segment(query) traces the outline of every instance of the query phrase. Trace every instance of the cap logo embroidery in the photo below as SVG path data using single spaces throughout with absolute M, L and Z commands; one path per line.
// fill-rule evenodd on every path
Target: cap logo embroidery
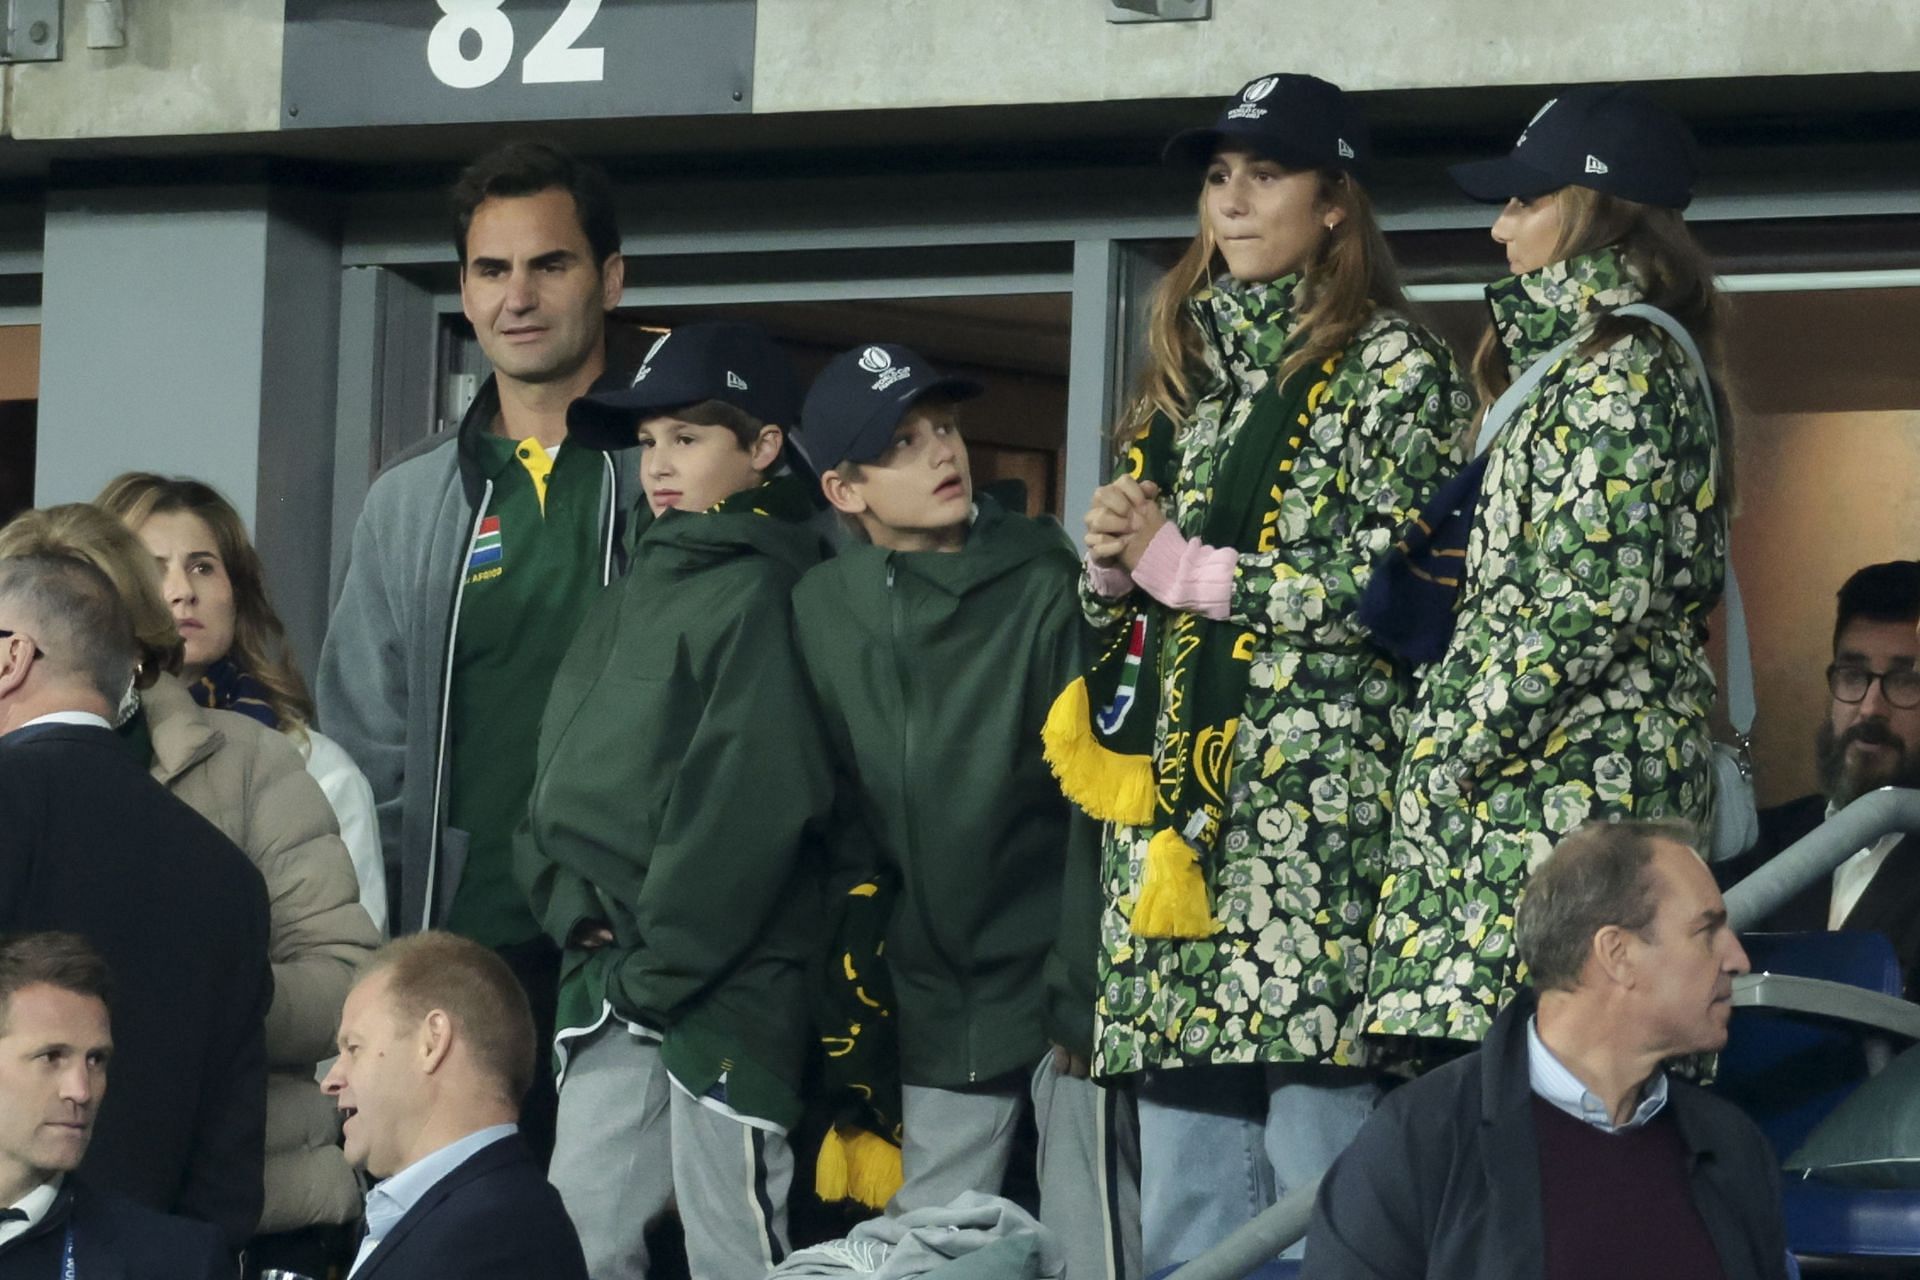
M 1255 105 L 1271 94 L 1278 84 L 1278 76 L 1267 76 L 1248 84 L 1242 91 L 1242 102 L 1226 113 L 1227 119 L 1242 120 L 1257 120 L 1268 114 L 1268 109 Z
M 863 351 L 858 361 L 859 367 L 870 373 L 879 374 L 891 368 L 891 359 L 887 352 L 879 346 L 870 346 Z
M 1548 100 L 1534 115 L 1517 140 L 1515 146 L 1524 145 L 1527 140 L 1528 134 L 1534 125 L 1557 104 L 1557 97 Z
M 911 366 L 885 369 L 872 384 L 872 391 L 883 391 L 895 384 L 912 376 Z
M 1351 159 L 1356 158 L 1356 153 L 1349 143 L 1343 138 L 1337 138 L 1338 152 L 1342 158 Z
M 665 344 L 671 335 L 671 332 L 661 334 L 651 345 L 643 358 L 641 366 L 635 374 L 629 388 L 638 386 L 651 372 L 650 364 L 652 360 Z
M 726 374 L 726 384 L 730 389 L 745 391 L 749 389 L 746 381 L 730 369 Z
M 1594 155 L 1588 154 L 1585 161 L 1585 173 L 1593 175 L 1606 175 L 1609 171 L 1609 166 Z

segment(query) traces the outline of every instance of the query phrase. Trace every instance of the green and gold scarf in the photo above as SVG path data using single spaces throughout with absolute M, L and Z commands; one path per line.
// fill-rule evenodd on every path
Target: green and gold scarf
M 1043 729 L 1047 757 L 1066 796 L 1096 819 L 1132 826 L 1156 825 L 1131 918 L 1132 932 L 1143 937 L 1201 938 L 1215 931 L 1202 863 L 1217 845 L 1225 817 L 1238 720 L 1245 701 L 1256 636 L 1254 630 L 1164 606 L 1146 600 L 1092 664 L 1057 697 Z M 1208 545 L 1257 554 L 1276 550 L 1281 499 L 1310 422 L 1324 400 L 1341 353 L 1256 392 L 1247 418 L 1213 476 L 1198 537 Z M 1127 451 L 1125 473 L 1172 493 L 1179 461 L 1173 446 L 1173 424 L 1158 414 Z M 1165 689 L 1166 734 L 1155 741 Z

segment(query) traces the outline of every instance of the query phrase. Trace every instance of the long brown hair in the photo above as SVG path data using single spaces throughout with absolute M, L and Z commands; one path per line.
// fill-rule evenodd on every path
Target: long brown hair
M 236 509 L 214 488 L 192 478 L 166 478 L 153 473 L 133 472 L 114 478 L 99 494 L 94 504 L 117 518 L 134 534 L 153 516 L 183 512 L 199 517 L 211 531 L 233 590 L 235 606 L 234 636 L 228 657 L 265 687 L 267 699 L 284 730 L 298 730 L 313 718 L 313 700 L 289 653 L 282 624 L 267 598 L 262 564 Z
M 1735 425 L 1722 362 L 1722 342 L 1726 313 L 1725 299 L 1717 285 L 1711 262 L 1678 211 L 1631 201 L 1572 184 L 1552 195 L 1561 208 L 1561 231 L 1553 253 L 1555 262 L 1612 247 L 1619 253 L 1650 304 L 1673 315 L 1691 334 L 1707 366 L 1708 388 L 1718 424 L 1719 471 L 1716 488 L 1728 504 L 1734 500 Z M 1479 341 L 1471 367 L 1483 412 L 1511 383 L 1511 371 L 1496 327 L 1491 323 Z M 1625 317 L 1604 316 L 1579 351 L 1588 357 L 1617 343 L 1631 332 L 1649 333 L 1649 322 Z
M 73 503 L 26 511 L 0 529 L 0 559 L 42 554 L 76 559 L 92 565 L 110 581 L 132 621 L 137 649 L 136 687 L 149 688 L 162 673 L 176 674 L 185 648 L 164 597 L 152 557 L 125 526 L 94 505 Z
M 1300 368 L 1323 361 L 1344 349 L 1378 309 L 1405 310 L 1406 302 L 1394 260 L 1365 189 L 1344 170 L 1317 170 L 1320 203 L 1345 213 L 1303 272 L 1298 330 L 1306 339 L 1283 362 L 1277 376 L 1281 381 Z M 1154 290 L 1147 333 L 1147 357 L 1134 402 L 1114 429 L 1116 438 L 1123 446 L 1140 433 L 1156 412 L 1178 421 L 1193 408 L 1195 379 L 1202 366 L 1204 337 L 1186 310 L 1189 302 L 1226 268 L 1208 222 L 1204 185 L 1197 202 L 1198 226 L 1194 239 Z

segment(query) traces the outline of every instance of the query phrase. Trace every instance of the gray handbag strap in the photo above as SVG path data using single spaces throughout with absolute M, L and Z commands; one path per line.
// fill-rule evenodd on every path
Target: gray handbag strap
M 1731 556 L 1731 536 L 1725 572 L 1727 699 L 1729 719 L 1743 753 L 1747 746 L 1756 716 L 1752 657 L 1745 612 Z M 1705 395 L 1709 419 L 1718 422 L 1708 370 L 1695 341 L 1679 321 L 1659 308 L 1639 303 L 1617 307 L 1613 314 L 1640 318 L 1658 326 L 1676 341 L 1685 353 Z M 1730 465 L 1731 460 L 1721 458 L 1721 466 Z
M 1491 405 L 1484 416 L 1472 456 L 1477 459 L 1489 448 L 1494 439 L 1555 363 L 1588 335 L 1582 331 L 1567 339 L 1544 354 L 1526 369 Z

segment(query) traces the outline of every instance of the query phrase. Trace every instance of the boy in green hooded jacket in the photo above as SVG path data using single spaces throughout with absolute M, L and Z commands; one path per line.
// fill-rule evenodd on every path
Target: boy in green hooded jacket
M 823 493 L 860 541 L 805 576 L 792 598 L 797 636 L 838 766 L 841 808 L 832 837 L 835 886 L 879 876 L 895 893 L 883 951 L 894 993 L 902 1099 L 902 1185 L 887 1207 L 892 1214 L 947 1203 L 964 1191 L 1000 1193 L 1021 1111 L 1031 1106 L 1039 1136 L 1040 1216 L 1066 1247 L 1069 1275 L 1083 1280 L 1140 1275 L 1136 1172 L 1129 1099 L 1085 1079 L 1091 1043 L 1097 899 L 1093 883 L 1067 887 L 1069 841 L 1098 837 L 1064 800 L 1043 757 L 1040 729 L 1056 691 L 1079 668 L 1082 625 L 1074 601 L 1080 562 L 1058 526 L 1004 510 L 990 497 L 975 498 L 956 406 L 982 389 L 968 380 L 942 377 L 914 351 L 878 343 L 843 353 L 815 381 L 802 412 L 801 442 L 821 472 Z
M 555 1049 L 561 1077 L 556 1147 L 550 1174 L 573 1218 L 595 1280 L 643 1280 L 648 1270 L 645 1229 L 677 1204 L 695 1280 L 766 1275 L 786 1254 L 786 1199 L 794 1164 L 785 1134 L 800 1116 L 799 1086 L 807 1037 L 805 975 L 818 950 L 819 878 L 808 835 L 830 806 L 831 772 L 792 636 L 789 594 L 802 573 L 820 561 L 825 544 L 805 523 L 811 512 L 810 482 L 778 471 L 798 395 L 783 353 L 757 328 L 706 323 L 676 330 L 655 344 L 629 389 L 577 400 L 569 413 L 570 438 L 609 449 L 637 443 L 646 502 L 628 576 L 595 601 L 555 677 L 539 736 L 537 769 L 526 821 L 516 837 L 516 873 L 545 929 L 564 949 Z

